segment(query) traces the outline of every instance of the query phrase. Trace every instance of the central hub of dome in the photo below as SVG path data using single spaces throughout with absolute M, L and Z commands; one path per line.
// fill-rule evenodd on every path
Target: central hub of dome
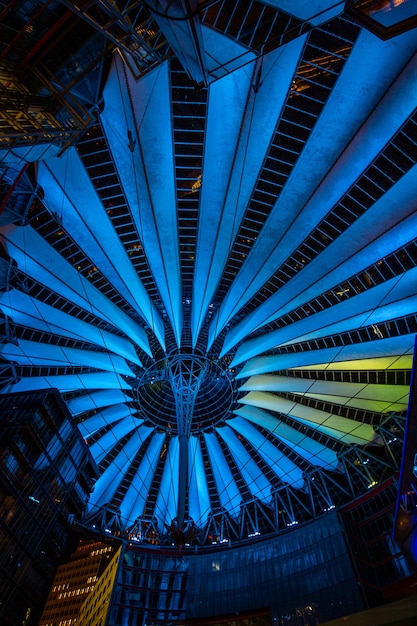
M 137 399 L 141 416 L 152 424 L 173 434 L 186 436 L 213 427 L 230 415 L 235 393 L 235 382 L 231 372 L 214 361 L 204 356 L 178 352 L 159 361 L 145 371 L 139 381 L 137 392 Z

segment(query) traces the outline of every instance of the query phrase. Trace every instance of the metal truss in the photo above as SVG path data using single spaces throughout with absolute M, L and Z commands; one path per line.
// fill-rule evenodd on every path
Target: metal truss
M 169 378 L 174 395 L 176 408 L 176 416 L 180 448 L 179 473 L 178 516 L 177 524 L 179 529 L 183 527 L 187 487 L 186 489 L 188 466 L 188 445 L 191 429 L 191 424 L 194 412 L 194 406 L 196 398 L 207 369 L 207 364 L 205 359 L 194 356 L 182 355 L 175 355 L 169 362 L 168 366 Z
M 15 369 L 15 365 L 12 363 L 7 361 L 7 362 L 0 360 L 0 390 L 6 390 L 14 385 L 18 382 L 18 377 Z
M 16 364 L 8 360 L 6 361 L 0 358 L 0 391 L 7 391 L 8 388 L 12 388 L 19 380 L 19 376 L 17 371 Z M 17 339 L 15 333 L 14 325 L 12 321 L 9 317 L 3 315 L 0 310 L 0 344 L 10 343 L 17 345 Z M 1 265 L 4 266 L 7 262 L 1 259 L 0 260 Z M 3 291 L 7 289 L 7 286 L 2 286 Z M 2 281 L 4 284 L 4 274 L 2 277 Z M 1 266 L 0 267 L 0 273 L 3 273 Z M 6 273 L 8 274 L 10 263 Z M 8 279 L 5 280 L 8 284 Z
M 168 360 L 168 366 L 169 378 L 174 395 L 176 408 L 178 433 L 180 437 L 189 437 L 191 429 L 191 425 L 195 400 L 207 369 L 207 359 L 196 356 L 178 354 Z
M 65 5 L 103 35 L 118 48 L 136 77 L 142 76 L 158 65 L 172 54 L 168 43 L 153 18 L 143 4 L 135 0 L 128 0 L 115 3 L 108 0 L 95 0 L 79 3 L 68 0 L 62 0 Z
M 15 326 L 13 321 L 8 316 L 4 316 L 0 311 L 0 343 L 11 343 L 18 346 L 18 341 L 16 335 Z
M 358 446 L 347 447 L 339 456 L 339 471 L 331 473 L 318 468 L 305 475 L 305 483 L 303 490 L 296 490 L 288 485 L 284 485 L 273 493 L 271 502 L 264 503 L 256 498 L 242 503 L 238 517 L 233 517 L 224 509 L 212 512 L 205 527 L 196 534 L 194 525 L 190 534 L 190 545 L 205 547 L 217 545 L 242 543 L 270 535 L 286 532 L 293 527 L 321 516 L 332 510 L 343 506 L 368 492 L 373 488 L 398 472 L 405 431 L 405 416 L 392 414 L 386 417 L 379 427 L 375 428 L 383 442 L 384 446 L 369 446 L 365 448 Z M 156 519 L 138 518 L 133 525 L 127 527 L 123 524 L 119 510 L 108 507 L 98 507 L 88 514 L 84 514 L 82 521 L 83 526 L 131 541 L 169 546 L 173 545 L 173 536 L 168 532 L 161 533 L 158 529 Z M 187 531 L 182 535 L 187 548 Z M 413 503 L 417 502 L 417 495 L 413 493 Z
M 235 40 L 244 46 L 260 55 L 264 54 L 302 35 L 311 28 L 309 23 L 298 19 L 268 4 L 258 0 L 220 0 L 210 4 L 201 14 L 202 23 Z
M 29 167 L 29 163 L 25 163 L 19 170 L 13 167 L 7 167 L 2 170 L 0 176 L 0 223 L 24 223 L 27 214 L 35 196 L 36 190 L 28 180 L 26 173 Z
M 53 143 L 63 149 L 78 138 L 93 120 L 99 96 L 100 79 L 107 41 L 97 36 L 94 30 L 82 23 L 85 32 L 75 23 L 76 17 L 65 8 L 43 2 L 31 3 L 32 13 L 27 15 L 28 7 L 21 1 L 10 3 L 1 14 L 4 19 L 4 44 L 0 51 L 0 148 L 7 148 L 38 144 Z M 23 28 L 16 31 L 10 26 L 17 17 Z M 71 45 L 74 49 L 69 59 L 62 56 L 62 50 L 67 49 L 71 51 Z M 53 37 L 59 27 L 63 30 L 61 37 Z M 32 39 L 27 36 L 32 32 Z
M 36 101 L 36 96 L 20 81 L 0 73 L 0 104 L 8 102 L 1 108 L 0 121 L 0 147 L 5 148 L 51 142 L 57 145 L 65 145 L 76 140 L 93 120 L 93 114 L 73 96 L 70 89 L 61 83 L 50 73 L 45 65 L 38 64 L 37 68 L 31 68 L 31 75 L 37 79 L 47 93 L 42 104 Z
M 107 537 L 116 537 L 121 539 L 138 543 L 157 544 L 161 543 L 160 536 L 155 519 L 139 518 L 136 520 L 135 524 L 129 527 L 124 526 L 121 519 L 120 510 L 110 506 L 106 507 L 97 507 L 89 513 L 85 513 L 79 517 L 74 519 L 74 524 L 79 526 L 91 532 L 99 533 Z

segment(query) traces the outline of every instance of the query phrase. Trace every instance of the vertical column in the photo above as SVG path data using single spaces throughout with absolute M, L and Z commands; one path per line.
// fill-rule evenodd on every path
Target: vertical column
M 179 483 L 178 496 L 177 519 L 178 527 L 181 531 L 185 517 L 187 482 L 188 470 L 188 445 L 194 411 L 194 406 L 197 395 L 207 370 L 207 366 L 205 360 L 194 356 L 186 355 L 178 355 L 171 360 L 168 367 L 170 381 L 175 400 L 176 410 L 177 427 L 179 440 L 179 452 L 180 456 L 179 465 Z

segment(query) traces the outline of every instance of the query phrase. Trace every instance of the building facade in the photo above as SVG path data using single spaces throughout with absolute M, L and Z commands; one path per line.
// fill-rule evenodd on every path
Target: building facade
M 71 544 L 73 519 L 81 514 L 85 507 L 94 481 L 97 477 L 97 469 L 88 449 L 58 392 L 48 390 L 31 394 L 2 395 L 0 401 L 0 595 L 0 622 L 6 626 L 37 624 L 59 560 L 67 553 Z
M 76 624 L 80 626 L 103 626 L 106 622 L 107 612 L 118 564 L 121 547 L 115 544 L 104 543 L 97 540 L 81 540 L 69 561 L 59 566 L 38 626 L 72 626 Z

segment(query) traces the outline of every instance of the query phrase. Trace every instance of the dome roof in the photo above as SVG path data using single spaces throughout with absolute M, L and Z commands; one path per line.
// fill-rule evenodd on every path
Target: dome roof
M 62 81 L 81 61 L 80 78 L 69 85 L 71 99 L 92 115 L 78 134 L 57 140 L 57 134 L 0 144 L 4 181 L 2 310 L 5 331 L 0 353 L 7 369 L 2 391 L 13 392 L 53 387 L 61 391 L 102 473 L 91 495 L 84 521 L 140 539 L 160 540 L 180 532 L 186 540 L 220 541 L 279 530 L 341 503 L 380 481 L 386 471 L 384 430 L 391 416 L 406 414 L 416 327 L 417 259 L 416 237 L 417 149 L 416 39 L 414 30 L 383 41 L 344 15 L 331 16 L 327 22 L 313 23 L 258 2 L 251 4 L 249 29 L 243 15 L 225 20 L 227 2 L 200 11 L 197 36 L 178 45 L 178 26 L 155 12 L 154 32 L 147 23 L 147 55 L 108 45 L 110 35 L 97 29 L 57 66 L 52 83 Z M 275 26 L 270 32 L 253 6 L 263 7 Z M 275 34 L 285 16 L 280 38 Z

